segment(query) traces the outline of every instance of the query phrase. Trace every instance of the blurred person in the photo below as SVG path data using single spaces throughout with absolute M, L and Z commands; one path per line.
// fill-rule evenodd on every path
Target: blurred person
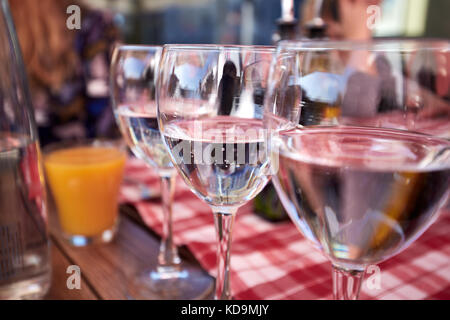
M 381 5 L 382 0 L 322 0 L 322 6 L 320 16 L 324 21 L 326 25 L 325 35 L 334 40 L 369 40 L 372 36 L 372 31 L 367 26 L 368 15 L 367 10 L 368 7 L 374 5 Z M 307 23 L 311 22 L 315 16 L 315 7 L 319 0 L 305 0 L 302 6 L 302 20 L 301 18 L 302 29 L 305 29 Z
M 429 115 L 429 119 L 441 112 L 449 113 L 449 86 L 446 75 L 450 64 L 449 55 L 445 53 L 439 53 L 423 52 L 427 57 L 411 55 L 407 62 L 408 66 L 405 70 L 408 74 L 407 80 L 404 86 L 421 88 L 418 90 L 409 90 L 410 94 L 404 102 L 406 106 L 399 105 L 398 97 L 402 89 L 397 82 L 394 67 L 388 57 L 384 55 L 378 55 L 375 60 L 370 59 L 371 53 L 363 50 L 357 50 L 346 56 L 335 57 L 329 56 L 326 60 L 333 60 L 338 64 L 345 64 L 347 68 L 343 74 L 340 81 L 346 85 L 342 87 L 352 88 L 341 94 L 340 101 L 341 116 L 352 115 L 352 121 L 375 121 L 381 121 L 380 116 L 381 114 L 383 121 L 402 122 L 399 120 L 394 121 L 395 111 L 404 107 Z M 324 37 L 333 40 L 368 41 L 372 40 L 372 31 L 368 26 L 369 15 L 367 10 L 371 6 L 382 6 L 383 0 L 307 0 L 302 5 L 302 20 L 303 30 L 307 30 L 317 13 L 317 4 L 322 4 L 320 15 L 325 24 Z M 448 129 L 445 125 L 443 128 L 433 128 L 437 135 L 448 136 Z M 424 59 L 429 62 L 425 65 L 421 64 L 416 68 L 417 63 Z
M 107 14 L 91 10 L 76 1 L 60 0 L 9 0 L 28 76 L 40 139 L 42 145 L 65 139 L 115 136 L 117 132 L 112 111 L 109 106 L 108 77 L 110 50 L 111 46 L 118 38 L 118 32 Z M 68 5 L 78 5 L 81 9 L 81 29 L 69 30 L 66 23 L 71 14 L 66 13 Z

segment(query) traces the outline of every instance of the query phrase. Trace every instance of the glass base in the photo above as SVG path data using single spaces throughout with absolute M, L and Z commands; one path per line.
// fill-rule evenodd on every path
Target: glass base
M 112 227 L 102 232 L 101 234 L 93 236 L 77 235 L 75 235 L 63 234 L 63 238 L 67 241 L 72 245 L 78 247 L 86 246 L 86 245 L 98 243 L 108 243 L 112 241 L 114 237 L 117 232 L 118 225 L 117 223 Z
M 196 268 L 183 265 L 179 268 L 169 268 L 159 267 L 155 269 L 149 269 L 137 275 L 128 282 L 128 290 L 130 295 L 130 299 L 143 300 L 199 300 L 212 298 L 214 283 L 214 279 L 205 272 Z
M 0 286 L 0 300 L 31 300 L 42 299 L 46 295 L 49 290 L 51 281 L 51 272 L 44 272 L 43 274 L 39 275 L 20 281 Z

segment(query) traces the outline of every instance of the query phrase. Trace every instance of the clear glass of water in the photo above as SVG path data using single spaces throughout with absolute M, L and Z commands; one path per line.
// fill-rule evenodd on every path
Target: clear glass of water
M 271 134 L 270 150 L 273 172 L 273 181 L 282 203 L 293 221 L 306 238 L 327 255 L 333 266 L 333 291 L 335 299 L 357 299 L 365 270 L 370 265 L 380 263 L 405 249 L 428 228 L 448 200 L 450 175 L 450 73 L 450 45 L 448 41 L 402 41 L 348 42 L 317 42 L 281 42 L 272 66 L 269 93 L 266 103 L 264 121 Z
M 113 55 L 110 74 L 111 78 L 112 100 L 116 120 L 125 140 L 135 156 L 143 160 L 160 175 L 161 183 L 161 190 L 163 215 L 163 233 L 156 267 L 146 269 L 138 273 L 129 283 L 130 294 L 137 299 L 201 299 L 206 297 L 212 292 L 213 284 L 212 278 L 206 273 L 191 265 L 182 262 L 173 239 L 172 208 L 175 188 L 176 172 L 165 148 L 158 128 L 155 86 L 162 47 L 152 46 L 122 45 L 115 48 Z
M 50 287 L 51 275 L 49 240 L 47 229 L 47 220 L 46 199 L 40 150 L 33 114 L 33 110 L 29 94 L 22 60 L 11 17 L 6 0 L 2 0 L 0 7 L 0 69 L 2 76 L 0 83 L 0 299 L 36 299 L 44 297 Z
M 158 115 L 160 130 L 171 159 L 186 184 L 198 197 L 209 205 L 213 211 L 218 243 L 217 258 L 216 299 L 232 299 L 229 268 L 230 260 L 231 233 L 237 210 L 260 192 L 269 180 L 269 162 L 265 152 L 265 133 L 262 122 L 264 97 L 267 87 L 267 79 L 274 48 L 253 46 L 181 45 L 166 45 L 163 50 L 157 87 Z

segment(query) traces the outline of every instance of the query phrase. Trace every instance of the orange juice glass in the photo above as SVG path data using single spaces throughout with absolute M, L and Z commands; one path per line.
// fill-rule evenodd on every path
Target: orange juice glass
M 104 141 L 92 141 L 83 143 L 69 144 L 63 144 L 51 146 L 45 150 L 44 163 L 48 182 L 56 207 L 63 234 L 73 245 L 81 246 L 94 242 L 109 242 L 114 236 L 118 223 L 118 199 L 126 158 L 125 149 L 120 147 L 119 143 Z

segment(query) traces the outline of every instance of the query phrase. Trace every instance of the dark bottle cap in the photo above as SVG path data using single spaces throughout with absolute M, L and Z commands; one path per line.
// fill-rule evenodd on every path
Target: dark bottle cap
M 321 39 L 326 38 L 326 34 L 327 26 L 323 19 L 319 17 L 315 18 L 311 21 L 305 24 L 304 29 L 304 35 L 306 38 L 313 39 Z
M 277 22 L 278 29 L 277 31 L 273 36 L 273 42 L 275 43 L 282 40 L 293 40 L 298 38 L 298 20 L 295 19 L 287 21 L 282 19 L 278 19 Z

